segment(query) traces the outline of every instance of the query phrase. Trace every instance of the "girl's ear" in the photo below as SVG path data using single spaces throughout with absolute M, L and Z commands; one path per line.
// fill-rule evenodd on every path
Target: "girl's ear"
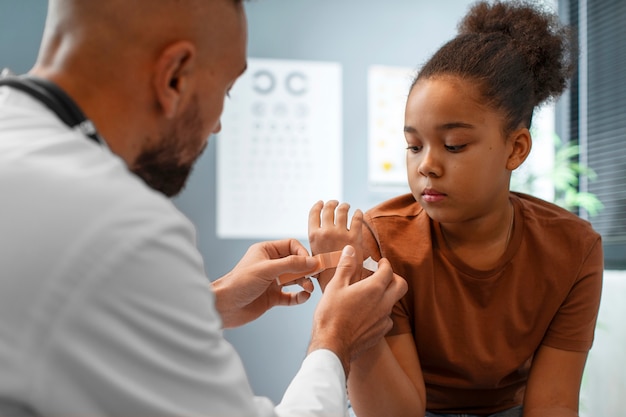
M 186 41 L 179 41 L 170 45 L 163 50 L 159 56 L 155 64 L 153 85 L 158 102 L 166 118 L 172 118 L 179 112 L 180 108 L 187 100 L 192 92 L 190 87 L 196 56 L 195 46 L 191 43 Z
M 506 168 L 512 171 L 516 169 L 525 161 L 529 154 L 532 146 L 532 139 L 528 128 L 521 128 L 511 133 L 509 138 L 511 150 L 506 163 Z

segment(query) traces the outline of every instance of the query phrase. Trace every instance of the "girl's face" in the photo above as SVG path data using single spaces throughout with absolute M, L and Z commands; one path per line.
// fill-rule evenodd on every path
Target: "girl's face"
M 482 104 L 479 90 L 474 82 L 453 76 L 442 76 L 420 80 L 414 85 L 408 97 L 405 116 L 405 135 L 407 143 L 407 165 L 409 185 L 414 196 L 431 218 L 442 223 L 454 223 L 479 219 L 495 210 L 501 210 L 508 205 L 508 198 L 511 169 L 510 158 L 514 148 L 513 144 L 503 136 L 503 118 L 500 113 Z

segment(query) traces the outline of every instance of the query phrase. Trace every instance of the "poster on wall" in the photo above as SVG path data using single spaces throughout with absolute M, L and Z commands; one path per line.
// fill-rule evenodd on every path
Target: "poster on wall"
M 318 200 L 342 199 L 342 69 L 339 63 L 308 61 L 249 58 L 247 70 L 236 83 L 226 101 L 222 120 L 222 129 L 217 139 L 217 234 L 219 238 L 262 239 L 290 237 L 307 238 L 308 209 Z
M 404 137 L 404 110 L 411 83 L 415 74 L 412 68 L 388 66 L 371 66 L 368 70 L 368 181 L 370 188 L 403 188 L 407 187 L 405 158 L 406 154 L 406 143 Z

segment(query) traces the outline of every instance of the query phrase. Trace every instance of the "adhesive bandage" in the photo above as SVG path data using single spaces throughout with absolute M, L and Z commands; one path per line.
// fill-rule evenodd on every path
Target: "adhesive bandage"
M 378 267 L 378 262 L 377 262 L 370 257 L 367 258 L 367 259 L 363 261 L 363 268 L 372 272 L 373 272 L 377 271 Z
M 314 275 L 327 269 L 337 267 L 341 256 L 342 251 L 335 251 L 333 252 L 323 253 L 313 256 L 317 258 L 319 263 L 315 269 L 302 273 L 285 273 L 276 278 L 278 285 L 284 285 L 302 277 Z M 378 264 L 370 257 L 363 262 L 363 267 L 368 270 L 373 272 L 377 270 Z
M 318 265 L 316 268 L 311 270 L 304 273 L 287 273 L 280 275 L 277 279 L 278 284 L 283 285 L 291 282 L 297 279 L 302 277 L 314 275 L 326 269 L 336 267 L 338 264 L 342 251 L 335 251 L 333 252 L 323 253 L 315 255 L 314 258 L 318 259 Z

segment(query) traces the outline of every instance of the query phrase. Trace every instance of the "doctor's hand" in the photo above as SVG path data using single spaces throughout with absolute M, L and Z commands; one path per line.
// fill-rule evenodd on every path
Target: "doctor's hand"
M 355 251 L 355 258 L 359 266 L 363 263 L 362 234 L 363 214 L 360 210 L 356 210 L 348 226 L 350 204 L 340 203 L 334 199 L 325 203 L 321 201 L 314 204 L 309 213 L 308 228 L 308 233 L 311 250 L 313 255 L 341 250 L 347 245 L 352 246 Z M 323 291 L 336 270 L 329 269 L 319 274 L 318 280 Z M 352 281 L 360 280 L 362 268 L 356 268 Z
M 407 284 L 404 279 L 393 273 L 391 266 L 385 258 L 378 262 L 378 270 L 366 279 L 352 283 L 352 276 L 362 267 L 357 260 L 354 248 L 347 246 L 343 250 L 342 255 L 333 277 L 328 283 L 315 311 L 309 352 L 318 349 L 328 349 L 334 352 L 342 362 L 347 377 L 350 363 L 362 353 L 377 344 L 392 328 L 391 312 L 394 305 L 407 291 Z
M 285 292 L 275 279 L 283 273 L 300 273 L 304 276 L 311 270 L 316 268 L 319 262 L 316 258 L 311 257 L 305 247 L 295 239 L 285 239 L 276 241 L 262 242 L 252 245 L 233 270 L 211 284 L 216 297 L 216 308 L 221 315 L 224 327 L 228 328 L 240 326 L 257 318 L 271 308 L 280 305 L 287 306 L 300 304 L 308 300 L 314 288 L 313 284 L 309 278 L 301 278 L 294 282 L 303 288 L 298 292 Z

